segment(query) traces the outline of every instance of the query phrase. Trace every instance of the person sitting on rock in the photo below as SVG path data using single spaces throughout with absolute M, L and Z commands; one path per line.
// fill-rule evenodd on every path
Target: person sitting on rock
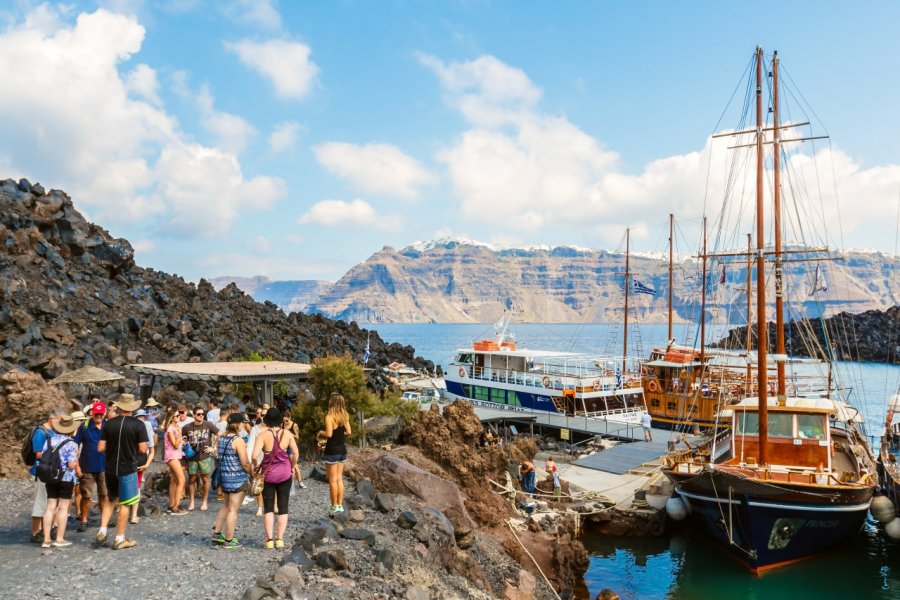
M 534 465 L 529 461 L 523 461 L 519 467 L 519 471 L 522 487 L 525 492 L 529 494 L 535 493 L 536 489 L 536 474 Z

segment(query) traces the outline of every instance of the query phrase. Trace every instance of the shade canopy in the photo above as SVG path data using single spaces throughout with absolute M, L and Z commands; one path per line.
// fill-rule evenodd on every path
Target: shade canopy
M 57 385 L 71 385 L 104 386 L 113 385 L 119 381 L 126 378 L 122 375 L 92 366 L 86 366 L 76 370 L 64 373 L 50 382 Z

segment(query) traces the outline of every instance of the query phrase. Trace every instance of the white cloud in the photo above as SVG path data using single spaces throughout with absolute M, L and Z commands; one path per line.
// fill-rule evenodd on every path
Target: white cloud
M 305 238 L 301 235 L 292 233 L 285 236 L 285 240 L 290 243 L 296 245 L 301 245 L 305 242 Z
M 224 12 L 230 18 L 243 25 L 249 25 L 270 30 L 278 30 L 282 24 L 282 20 L 278 11 L 273 5 L 272 0 L 232 0 L 224 5 Z
M 150 252 L 154 250 L 156 246 L 154 241 L 149 239 L 142 239 L 132 243 L 132 247 L 134 248 L 135 252 L 140 253 Z
M 330 199 L 317 202 L 297 220 L 298 224 L 305 225 L 317 225 L 327 227 L 347 226 L 366 227 L 373 227 L 380 230 L 387 230 L 398 231 L 404 227 L 405 220 L 403 216 L 398 214 L 381 216 L 370 204 L 360 198 L 349 201 Z
M 310 59 L 311 48 L 301 43 L 278 39 L 274 39 L 264 42 L 256 42 L 249 40 L 234 42 L 225 42 L 225 47 L 236 54 L 244 65 L 257 72 L 272 83 L 278 96 L 299 99 L 305 97 L 314 85 L 319 69 Z
M 251 249 L 259 252 L 266 253 L 270 253 L 272 250 L 272 246 L 270 241 L 263 235 L 260 235 L 255 237 L 251 245 Z
M 28 85 L 0 86 L 0 119 L 4 124 L 4 134 L 0 139 L 0 152 L 10 175 L 28 177 L 68 191 L 85 211 L 109 228 L 139 223 L 152 227 L 166 223 L 169 229 L 192 237 L 225 231 L 243 209 L 267 206 L 285 190 L 282 181 L 266 177 L 244 178 L 237 158 L 226 149 L 191 144 L 173 117 L 155 102 L 151 66 L 133 68 L 124 78 L 118 69 L 140 50 L 146 32 L 137 19 L 103 10 L 79 14 L 73 23 L 63 23 L 65 14 L 41 6 L 0 35 L 0 78 L 9 82 L 28 72 Z
M 126 89 L 132 94 L 144 99 L 153 104 L 158 106 L 162 103 L 158 93 L 159 85 L 155 70 L 145 64 L 139 64 L 126 75 Z
M 194 272 L 203 273 L 206 278 L 240 273 L 250 276 L 262 275 L 277 280 L 310 279 L 323 279 L 323 273 L 333 273 L 341 269 L 347 269 L 345 264 L 331 264 L 304 259 L 299 261 L 296 256 L 275 254 L 262 257 L 256 252 L 244 253 L 216 253 L 206 256 L 197 257 L 193 262 Z
M 197 104 L 200 109 L 204 127 L 217 137 L 219 146 L 226 151 L 238 154 L 242 152 L 251 138 L 255 135 L 256 131 L 247 121 L 235 115 L 217 110 L 214 106 L 215 100 L 208 86 L 204 83 L 196 98 Z
M 268 209 L 286 191 L 283 182 L 276 178 L 259 176 L 249 180 L 243 178 L 238 160 L 233 155 L 217 149 L 186 143 L 170 145 L 163 150 L 157 163 L 156 176 L 160 182 L 158 189 L 161 196 L 167 199 L 170 205 L 167 232 L 179 235 L 196 235 L 198 229 L 207 235 L 217 235 L 227 230 L 241 211 Z
M 272 153 L 280 153 L 292 148 L 295 144 L 299 133 L 301 129 L 301 125 L 294 121 L 277 123 L 269 137 L 269 147 Z
M 413 198 L 417 196 L 419 187 L 430 182 L 433 178 L 420 163 L 394 146 L 386 144 L 357 145 L 345 143 L 330 142 L 313 148 L 316 158 L 326 169 L 347 180 L 358 189 L 367 193 L 386 195 L 402 198 Z

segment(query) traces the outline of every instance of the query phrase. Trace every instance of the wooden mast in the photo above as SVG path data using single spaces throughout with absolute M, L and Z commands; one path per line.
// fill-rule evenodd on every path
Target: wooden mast
M 773 134 L 774 206 L 773 210 L 775 278 L 776 343 L 776 352 L 779 356 L 776 362 L 777 370 L 777 396 L 779 403 L 784 403 L 786 399 L 785 364 L 785 341 L 783 303 L 782 242 L 782 216 L 780 170 L 779 94 L 779 60 L 776 50 L 773 54 L 772 67 L 773 89 Z
M 705 343 L 706 303 L 707 264 L 707 220 L 705 215 L 703 218 L 702 267 L 701 300 L 701 313 L 700 336 L 700 360 L 703 364 L 705 357 Z
M 667 342 L 671 342 L 673 339 L 673 248 L 674 216 L 670 212 L 669 219 L 669 253 L 668 276 L 668 319 Z
M 756 53 L 756 144 L 757 161 L 756 220 L 757 320 L 757 370 L 759 437 L 759 450 L 758 463 L 762 466 L 768 465 L 767 388 L 767 329 L 765 299 L 765 271 L 764 190 L 763 172 L 764 166 L 763 109 L 762 101 L 763 87 L 762 67 L 764 58 L 762 47 L 757 46 Z
M 748 354 L 746 378 L 745 383 L 745 394 L 750 395 L 752 372 L 752 368 L 749 359 L 749 353 L 752 349 L 752 333 L 751 335 L 752 314 L 752 234 L 747 233 L 747 240 L 746 271 L 746 293 L 747 297 L 746 314 L 746 321 L 747 325 L 746 332 L 746 349 Z
M 630 276 L 630 229 L 626 229 L 626 251 L 625 274 L 624 319 L 623 346 L 623 353 L 621 373 L 623 378 L 625 376 L 626 368 L 628 328 L 629 289 L 631 285 Z

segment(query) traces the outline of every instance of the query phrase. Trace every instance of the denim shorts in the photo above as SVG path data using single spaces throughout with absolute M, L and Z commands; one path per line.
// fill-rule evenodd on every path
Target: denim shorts
M 329 454 L 323 454 L 322 459 L 325 464 L 337 464 L 345 462 L 347 458 L 347 454 L 345 453 L 343 454 L 337 454 L 333 455 Z

